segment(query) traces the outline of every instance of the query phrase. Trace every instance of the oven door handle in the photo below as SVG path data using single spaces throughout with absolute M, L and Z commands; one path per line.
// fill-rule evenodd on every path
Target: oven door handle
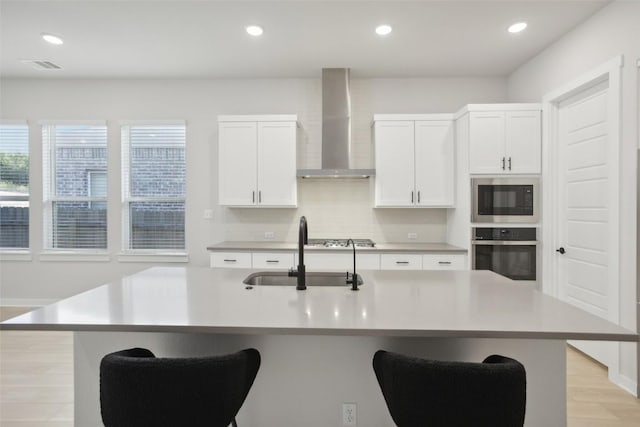
M 511 246 L 538 245 L 539 241 L 508 241 L 486 240 L 472 240 L 471 244 L 476 245 L 499 246 Z

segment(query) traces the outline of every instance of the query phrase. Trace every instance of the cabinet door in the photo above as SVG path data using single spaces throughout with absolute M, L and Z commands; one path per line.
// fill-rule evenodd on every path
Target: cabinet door
M 257 252 L 252 254 L 252 268 L 257 269 L 287 269 L 294 268 L 294 254 L 285 252 L 267 253 L 269 252 Z
M 380 254 L 380 260 L 381 270 L 422 270 L 422 255 L 416 254 Z
M 506 168 L 505 143 L 505 112 L 472 112 L 470 115 L 470 174 L 498 174 L 507 173 Z
M 258 159 L 257 166 L 258 188 L 257 201 L 259 206 L 288 206 L 295 207 L 297 203 L 296 168 L 296 122 L 258 122 Z
M 415 121 L 415 178 L 416 206 L 452 206 L 454 197 L 454 180 L 455 174 L 454 155 L 453 121 Z
M 353 272 L 353 255 L 351 250 L 344 250 L 338 253 L 329 253 L 305 252 L 305 264 L 307 272 L 315 270 L 324 271 Z M 357 253 L 356 258 L 356 266 L 357 272 L 363 270 L 378 270 L 380 267 L 380 258 L 379 254 L 367 254 Z M 297 268 L 298 261 L 298 257 L 296 253 L 294 262 Z
M 424 254 L 422 262 L 423 270 L 467 270 L 466 263 L 466 256 L 463 254 Z
M 506 144 L 507 166 L 508 172 L 515 173 L 537 174 L 541 173 L 541 120 L 539 111 L 506 112 Z
M 257 187 L 257 127 L 255 122 L 219 122 L 219 155 L 218 159 L 219 199 L 220 205 L 235 206 L 250 206 L 255 204 Z
M 375 163 L 376 167 L 375 188 L 375 206 L 380 207 L 388 206 L 392 207 L 413 206 L 416 198 L 415 190 L 414 165 L 414 121 L 377 121 L 375 125 Z
M 247 252 L 214 252 L 210 254 L 210 266 L 213 268 L 251 268 L 251 253 Z

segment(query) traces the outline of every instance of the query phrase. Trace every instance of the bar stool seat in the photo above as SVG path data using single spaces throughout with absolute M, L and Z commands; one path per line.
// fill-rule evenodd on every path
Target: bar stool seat
M 373 360 L 373 367 L 391 416 L 398 427 L 522 427 L 525 419 L 526 393 L 526 374 L 524 366 L 520 362 L 507 357 L 496 355 L 489 356 L 481 363 L 437 361 L 412 357 L 396 353 L 380 350 L 375 353 Z
M 235 425 L 235 417 L 246 398 L 257 374 L 260 364 L 260 353 L 254 349 L 246 349 L 233 354 L 201 357 L 175 358 L 157 358 L 151 351 L 141 348 L 133 348 L 108 354 L 102 360 L 100 366 L 100 402 L 102 419 L 106 427 L 153 426 L 227 427 L 231 424 Z

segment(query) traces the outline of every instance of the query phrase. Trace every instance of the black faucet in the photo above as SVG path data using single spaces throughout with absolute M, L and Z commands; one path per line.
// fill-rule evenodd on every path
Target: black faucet
M 306 269 L 304 263 L 304 245 L 308 243 L 308 235 L 307 222 L 305 216 L 301 216 L 299 224 L 298 249 L 298 265 L 296 271 L 290 270 L 288 274 L 291 277 L 297 277 L 297 283 L 296 290 L 306 290 Z
M 345 283 L 352 284 L 352 286 L 351 290 L 353 291 L 357 291 L 359 290 L 358 285 L 358 277 L 356 271 L 356 247 L 355 243 L 352 239 L 348 239 L 346 243 L 348 248 L 348 246 L 350 242 L 353 248 L 353 272 L 352 277 L 350 280 L 347 272 L 347 276 L 347 282 Z

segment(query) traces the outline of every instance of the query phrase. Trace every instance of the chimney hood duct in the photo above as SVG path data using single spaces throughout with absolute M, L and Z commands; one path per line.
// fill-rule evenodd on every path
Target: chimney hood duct
M 345 68 L 328 68 L 322 70 L 322 158 L 321 169 L 300 169 L 296 172 L 298 177 L 307 178 L 367 178 L 376 174 L 374 169 L 353 169 L 351 158 L 351 110 L 350 87 L 350 70 Z

